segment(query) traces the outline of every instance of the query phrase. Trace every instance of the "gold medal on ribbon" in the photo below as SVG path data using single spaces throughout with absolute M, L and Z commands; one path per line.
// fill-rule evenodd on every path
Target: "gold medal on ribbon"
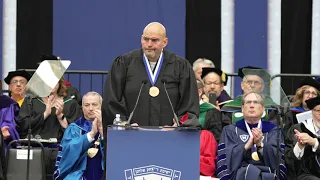
M 98 152 L 98 149 L 96 148 L 89 148 L 88 151 L 88 156 L 91 158 L 95 157 Z
M 87 153 L 90 158 L 91 158 L 95 157 L 98 152 L 98 147 L 100 144 L 100 138 L 99 138 L 95 141 L 94 146 L 96 147 L 90 148 L 89 148 Z
M 160 89 L 155 86 L 152 86 L 149 90 L 149 95 L 153 97 L 157 97 L 158 96 L 160 91 L 158 90 Z
M 253 160 L 258 161 L 260 160 L 259 157 L 258 153 L 256 151 L 251 154 L 253 155 L 251 155 Z

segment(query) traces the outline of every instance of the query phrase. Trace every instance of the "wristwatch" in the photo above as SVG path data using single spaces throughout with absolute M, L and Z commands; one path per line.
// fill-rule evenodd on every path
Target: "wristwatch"
M 257 146 L 257 150 L 261 150 L 262 149 L 264 145 L 262 141 L 260 146 Z
M 61 119 L 58 120 L 64 120 L 65 116 L 64 117 L 64 113 L 61 118 Z

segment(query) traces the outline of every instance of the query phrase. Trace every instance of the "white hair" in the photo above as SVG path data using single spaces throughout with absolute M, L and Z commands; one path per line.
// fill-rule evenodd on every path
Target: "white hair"
M 98 96 L 99 98 L 99 102 L 101 106 L 102 104 L 102 100 L 103 100 L 100 94 L 96 92 L 92 91 L 88 92 L 83 96 L 82 101 L 82 106 L 84 102 L 84 99 L 88 96 Z
M 209 66 L 214 68 L 215 66 L 213 62 L 211 60 L 203 58 L 200 58 L 196 60 L 193 64 L 193 70 L 196 71 L 198 67 L 199 64 L 205 64 Z

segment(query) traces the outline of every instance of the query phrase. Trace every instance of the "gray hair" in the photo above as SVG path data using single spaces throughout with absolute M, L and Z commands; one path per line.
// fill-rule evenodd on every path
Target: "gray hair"
M 196 60 L 193 64 L 193 70 L 196 71 L 198 67 L 198 66 L 200 63 L 205 64 L 211 67 L 215 67 L 214 63 L 210 60 L 208 60 L 210 59 L 200 58 Z
M 252 91 L 249 92 L 244 94 L 242 98 L 242 102 L 241 102 L 243 106 L 245 103 L 245 98 L 249 95 L 253 93 L 254 94 L 255 94 L 259 102 L 263 107 L 265 103 L 265 96 L 263 94 Z
M 99 102 L 101 106 L 102 104 L 102 100 L 103 100 L 100 94 L 94 91 L 89 91 L 91 92 L 88 92 L 83 96 L 82 101 L 82 106 L 84 102 L 84 99 L 88 96 L 98 96 L 99 98 Z

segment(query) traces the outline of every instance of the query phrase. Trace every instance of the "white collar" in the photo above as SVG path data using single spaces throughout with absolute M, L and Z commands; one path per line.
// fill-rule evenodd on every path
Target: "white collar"
M 204 103 L 204 102 L 201 98 L 199 102 L 200 105 Z
M 319 129 L 315 124 L 313 121 L 312 117 L 311 119 L 306 119 L 308 120 L 302 121 L 302 122 L 308 130 L 314 134 L 315 135 L 319 136 L 317 133 L 317 132 Z

